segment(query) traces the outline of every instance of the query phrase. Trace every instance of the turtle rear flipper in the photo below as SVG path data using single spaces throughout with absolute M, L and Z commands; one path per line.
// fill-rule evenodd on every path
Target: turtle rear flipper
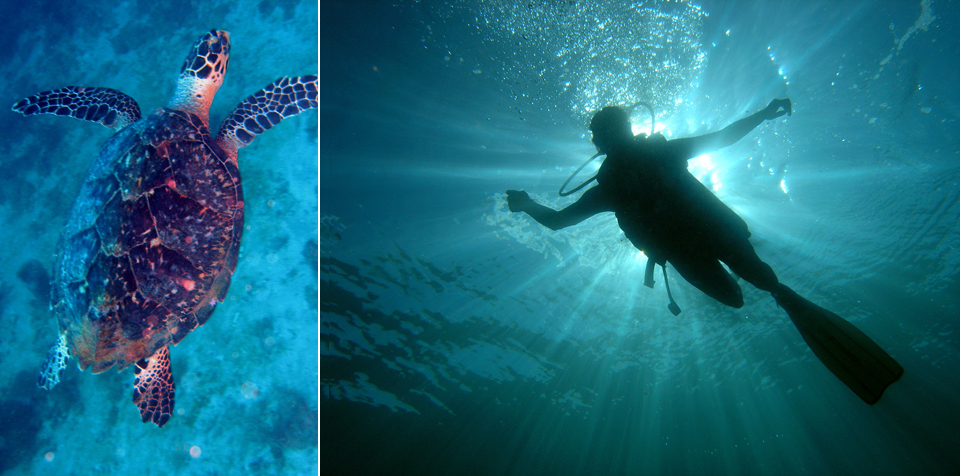
M 12 110 L 21 113 L 26 116 L 40 114 L 50 114 L 68 116 L 87 121 L 97 122 L 109 128 L 120 129 L 142 118 L 139 106 L 133 98 L 115 89 L 75 86 L 69 86 L 63 88 L 39 93 L 21 100 L 12 106 Z
M 221 124 L 217 137 L 218 145 L 235 155 L 237 150 L 250 144 L 256 136 L 278 124 L 284 119 L 318 106 L 317 93 L 318 77 L 314 75 L 289 78 L 282 77 L 244 100 L 235 109 Z
M 48 391 L 52 389 L 60 380 L 62 373 L 66 366 L 66 361 L 70 358 L 66 340 L 66 335 L 61 333 L 57 341 L 49 350 L 38 380 L 38 386 Z
M 153 422 L 160 428 L 168 421 L 172 414 L 174 406 L 175 386 L 171 371 L 168 347 L 163 347 L 147 359 L 142 359 L 136 363 L 133 402 L 138 406 L 143 422 Z

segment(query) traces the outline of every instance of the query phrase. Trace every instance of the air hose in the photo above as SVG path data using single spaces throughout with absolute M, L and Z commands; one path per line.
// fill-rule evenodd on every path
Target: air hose
M 568 177 L 559 190 L 559 196 L 564 197 L 574 193 L 585 187 L 597 178 L 596 174 L 592 177 L 571 190 L 565 192 L 564 190 L 573 178 L 585 167 L 599 156 L 604 155 L 601 151 L 592 156 L 580 166 Z M 675 317 L 680 314 L 681 310 L 673 298 L 670 290 L 666 272 L 665 262 L 661 265 L 669 302 L 668 309 Z M 651 120 L 650 137 L 655 133 L 655 112 L 652 106 L 648 103 L 640 101 L 634 104 L 627 109 L 628 116 L 638 106 L 645 106 L 650 112 Z M 644 283 L 647 287 L 653 288 L 654 284 L 653 272 L 657 263 L 648 257 L 647 265 L 645 270 Z

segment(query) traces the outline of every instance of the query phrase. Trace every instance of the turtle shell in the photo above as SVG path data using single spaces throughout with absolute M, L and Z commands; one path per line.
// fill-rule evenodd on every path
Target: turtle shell
M 190 113 L 163 108 L 117 133 L 105 145 L 91 169 L 72 208 L 59 243 L 52 294 L 53 305 L 61 331 L 66 331 L 68 347 L 84 369 L 91 365 L 95 374 L 117 365 L 120 370 L 166 346 L 180 342 L 190 331 L 205 323 L 225 295 L 236 264 L 243 225 L 243 200 L 238 165 L 211 140 L 206 122 Z

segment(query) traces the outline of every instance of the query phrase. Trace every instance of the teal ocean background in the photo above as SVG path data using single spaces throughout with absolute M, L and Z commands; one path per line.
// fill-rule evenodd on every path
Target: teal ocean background
M 284 121 L 238 152 L 244 188 L 246 223 L 238 264 L 228 295 L 209 321 L 170 350 L 176 393 L 175 414 L 163 428 L 143 423 L 132 401 L 133 368 L 95 375 L 77 370 L 76 360 L 70 361 L 59 385 L 49 392 L 37 388 L 37 377 L 48 348 L 57 340 L 57 322 L 50 308 L 49 281 L 60 232 L 74 198 L 102 144 L 115 132 L 95 123 L 48 115 L 25 117 L 9 109 L 23 97 L 69 85 L 114 88 L 135 98 L 145 115 L 170 102 L 181 65 L 195 40 L 211 29 L 229 30 L 232 47 L 229 68 L 210 112 L 212 130 L 242 100 L 282 76 L 318 74 L 318 4 L 310 1 L 106 1 L 0 2 L 0 79 L 0 232 L 4 245 L 0 264 L 0 475 L 316 474 L 318 470 L 317 302 L 318 192 L 318 110 L 309 111 Z
M 413 474 L 847 475 L 956 474 L 960 469 L 960 342 L 957 331 L 960 308 L 960 111 L 957 2 L 944 1 L 757 2 L 753 1 L 645 2 L 409 0 L 392 2 L 321 2 L 320 7 L 320 468 L 323 475 Z M 612 213 L 600 215 L 555 233 L 506 208 L 504 190 L 521 188 L 555 209 L 573 201 L 556 195 L 563 181 L 594 152 L 587 126 L 592 113 L 604 105 L 648 101 L 656 111 L 656 129 L 672 139 L 713 132 L 785 96 L 793 100 L 793 115 L 763 124 L 732 147 L 690 161 L 690 172 L 747 221 L 757 253 L 798 293 L 852 321 L 904 366 L 905 374 L 874 407 L 865 404 L 822 365 L 771 297 L 743 282 L 745 307 L 724 308 L 670 272 L 670 289 L 684 312 L 670 315 L 661 277 L 653 290 L 642 286 L 645 260 L 625 239 Z M 645 112 L 634 117 L 643 131 L 651 125 Z

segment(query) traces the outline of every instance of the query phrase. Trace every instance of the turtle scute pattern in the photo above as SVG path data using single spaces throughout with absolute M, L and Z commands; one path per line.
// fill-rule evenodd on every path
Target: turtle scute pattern
M 38 387 L 42 388 L 46 390 L 51 390 L 59 381 L 63 371 L 66 367 L 66 363 L 70 356 L 66 341 L 66 336 L 61 334 L 58 339 L 57 343 L 49 350 L 38 380 Z
M 96 88 L 77 86 L 70 86 L 50 91 L 45 91 L 18 101 L 11 109 L 24 115 L 51 114 L 74 117 L 78 119 L 94 122 L 98 122 L 107 127 L 120 129 L 141 119 L 141 112 L 135 100 L 126 94 L 116 90 L 107 88 Z
M 114 89 L 73 86 L 43 92 L 17 102 L 12 109 L 25 115 L 52 114 L 97 122 L 120 130 L 105 145 L 91 166 L 70 211 L 58 247 L 50 298 L 60 329 L 58 342 L 51 348 L 38 381 L 40 387 L 49 390 L 58 382 L 69 357 L 77 357 L 81 370 L 91 367 L 94 373 L 135 365 L 134 399 L 144 421 L 163 426 L 172 416 L 175 389 L 170 367 L 169 348 L 206 321 L 225 297 L 237 261 L 243 226 L 244 206 L 236 151 L 285 118 L 318 106 L 318 76 L 283 77 L 243 101 L 223 123 L 215 140 L 209 136 L 209 107 L 227 71 L 230 50 L 229 33 L 214 29 L 200 37 L 183 64 L 175 93 L 168 106 L 143 117 L 134 98 Z
M 278 124 L 284 119 L 318 106 L 318 78 L 314 74 L 300 77 L 282 77 L 244 100 L 223 122 L 217 139 L 227 138 L 239 147 L 247 146 L 258 135 Z
M 181 75 L 186 73 L 198 78 L 207 79 L 214 75 L 213 79 L 221 83 L 228 67 L 228 60 L 230 51 L 229 34 L 223 31 L 211 30 L 195 43 L 183 64 L 180 71 Z M 221 62 L 221 56 L 227 59 Z M 222 41 L 221 36 L 226 40 Z
M 133 402 L 137 405 L 144 423 L 152 422 L 161 428 L 170 418 L 174 409 L 175 391 L 175 386 L 170 369 L 168 348 L 164 347 L 148 359 L 142 359 L 137 362 L 135 368 L 136 377 L 134 383 Z
M 57 291 L 56 307 L 66 306 L 70 312 L 58 313 L 65 325 L 82 369 L 91 364 L 96 374 L 117 365 L 122 369 L 168 345 L 175 344 L 210 317 L 216 305 L 223 300 L 234 268 L 242 230 L 243 207 L 237 167 L 210 141 L 205 124 L 190 113 L 161 109 L 113 139 L 130 148 L 106 147 L 120 156 L 112 172 L 103 178 L 112 185 L 91 189 L 93 194 L 106 189 L 112 192 L 100 210 L 118 210 L 78 223 L 64 241 L 65 257 L 90 264 L 87 272 L 80 265 L 77 274 L 61 281 L 69 288 Z M 136 135 L 139 140 L 129 141 L 125 135 Z M 89 201 L 94 203 L 104 199 L 91 196 Z M 90 240 L 100 242 L 91 248 Z M 88 249 L 96 256 L 87 256 Z

